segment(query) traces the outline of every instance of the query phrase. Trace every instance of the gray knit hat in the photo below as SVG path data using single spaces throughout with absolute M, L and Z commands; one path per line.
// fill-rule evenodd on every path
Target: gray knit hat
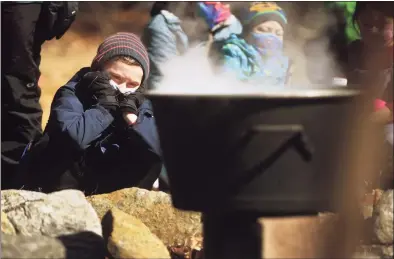
M 149 75 L 150 70 L 149 65 L 149 59 L 147 51 L 145 47 L 141 41 L 138 36 L 132 33 L 123 32 L 119 32 L 107 38 L 102 42 L 98 48 L 97 53 L 95 57 L 92 62 L 91 67 L 94 70 L 100 69 L 106 62 L 117 56 L 127 56 L 137 61 L 141 66 L 143 70 L 143 77 L 141 85 L 145 82 Z

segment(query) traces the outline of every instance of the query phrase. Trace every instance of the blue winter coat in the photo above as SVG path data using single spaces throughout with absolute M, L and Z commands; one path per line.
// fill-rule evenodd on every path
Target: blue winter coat
M 248 44 L 245 40 L 234 34 L 233 34 L 226 40 L 225 40 L 221 46 L 220 52 L 223 58 L 223 70 L 228 73 L 233 74 L 240 80 L 255 84 L 260 84 L 280 86 L 284 86 L 288 78 L 290 63 L 289 58 L 283 55 L 279 55 L 270 57 L 263 57 L 254 46 Z
M 148 79 L 148 88 L 153 89 L 157 88 L 158 84 L 163 76 L 160 69 L 161 65 L 173 57 L 178 55 L 182 55 L 188 48 L 189 43 L 188 38 L 180 26 L 181 22 L 178 17 L 167 11 L 163 10 L 159 14 L 155 15 L 145 29 L 142 38 L 142 40 L 148 51 L 150 62 L 150 75 Z
M 79 76 L 75 75 L 68 83 L 57 91 L 51 106 L 51 111 L 48 123 L 45 131 L 50 135 L 58 136 L 64 138 L 65 142 L 72 144 L 76 148 L 80 150 L 85 150 L 92 146 L 96 140 L 104 137 L 103 134 L 114 134 L 108 129 L 114 121 L 114 117 L 104 108 L 98 104 L 85 110 L 82 101 L 75 94 L 75 87 L 79 80 Z M 129 129 L 140 135 L 146 141 L 153 153 L 160 156 L 160 147 L 154 119 L 150 101 L 146 99 L 139 110 L 137 123 Z
M 152 182 L 157 179 L 161 165 L 161 154 L 160 145 L 150 101 L 146 99 L 139 109 L 137 123 L 127 128 L 115 126 L 114 118 L 107 110 L 98 104 L 88 107 L 85 100 L 80 100 L 75 93 L 75 86 L 85 72 L 81 70 L 65 85 L 59 88 L 52 103 L 50 116 L 43 135 L 49 140 L 43 145 L 35 145 L 27 153 L 34 153 L 35 149 L 44 149 L 35 156 L 33 163 L 36 167 L 34 174 L 38 173 L 46 176 L 36 176 L 42 178 L 56 178 L 49 183 L 45 183 L 46 179 L 42 179 L 43 184 L 50 185 L 59 183 L 64 174 L 70 174 L 79 176 L 92 175 L 91 179 L 95 180 L 101 176 L 113 176 L 115 181 L 120 181 L 124 188 L 134 186 L 143 179 L 150 169 L 151 164 L 158 164 L 157 174 Z M 78 188 L 73 184 L 68 185 L 69 179 L 66 183 L 61 183 L 60 189 L 69 188 Z M 121 180 L 115 178 L 123 178 Z

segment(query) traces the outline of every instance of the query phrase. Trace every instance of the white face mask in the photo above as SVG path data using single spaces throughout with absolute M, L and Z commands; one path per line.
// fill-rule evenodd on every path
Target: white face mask
M 132 88 L 128 88 L 126 87 L 126 83 L 123 83 L 119 85 L 111 79 L 110 82 L 111 86 L 112 86 L 117 90 L 119 90 L 122 94 L 126 95 L 132 93 L 134 93 L 139 87 Z

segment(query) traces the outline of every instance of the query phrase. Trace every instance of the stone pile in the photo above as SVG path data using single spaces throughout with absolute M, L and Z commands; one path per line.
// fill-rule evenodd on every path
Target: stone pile
M 393 258 L 393 245 L 394 241 L 393 226 L 393 213 L 394 215 L 393 206 L 393 190 L 389 190 L 385 191 L 379 191 L 375 202 L 370 205 L 369 213 L 364 214 L 366 219 L 367 229 L 369 233 L 369 237 L 361 247 L 357 254 L 356 252 L 355 258 L 369 258 L 386 259 Z
M 185 245 L 196 237 L 201 236 L 201 228 L 200 217 L 198 213 L 180 211 L 173 208 L 169 195 L 161 192 L 153 192 L 131 187 L 108 194 L 86 197 L 82 192 L 75 190 L 66 190 L 47 194 L 22 190 L 7 190 L 1 192 L 1 225 L 2 237 L 1 242 L 2 258 L 59 258 L 75 259 L 122 258 L 171 258 L 167 246 L 179 244 Z
M 183 250 L 186 246 L 194 251 L 202 248 L 202 235 L 201 214 L 177 210 L 172 205 L 170 197 L 167 193 L 130 188 L 105 194 L 86 197 L 82 192 L 75 190 L 67 190 L 46 194 L 22 190 L 7 190 L 1 192 L 1 227 L 2 235 L 1 242 L 2 258 L 62 258 L 67 259 L 130 258 L 171 258 L 167 247 Z M 288 219 L 261 219 L 264 229 L 264 255 L 273 258 L 290 258 L 296 256 L 305 258 L 319 257 L 319 254 L 330 248 L 326 241 L 335 239 L 337 233 L 333 227 L 337 221 L 337 214 L 322 214 L 317 217 L 292 218 Z M 384 259 L 393 258 L 393 189 L 380 194 L 377 202 L 372 203 L 372 207 L 363 214 L 370 224 L 371 238 L 363 243 L 354 258 L 369 258 Z

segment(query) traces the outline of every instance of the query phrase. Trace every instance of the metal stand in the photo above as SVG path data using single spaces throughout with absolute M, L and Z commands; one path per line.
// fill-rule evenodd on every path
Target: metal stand
M 232 213 L 219 215 L 209 214 L 203 214 L 204 247 L 204 259 L 262 259 L 262 226 L 257 222 L 258 216 L 245 213 Z

